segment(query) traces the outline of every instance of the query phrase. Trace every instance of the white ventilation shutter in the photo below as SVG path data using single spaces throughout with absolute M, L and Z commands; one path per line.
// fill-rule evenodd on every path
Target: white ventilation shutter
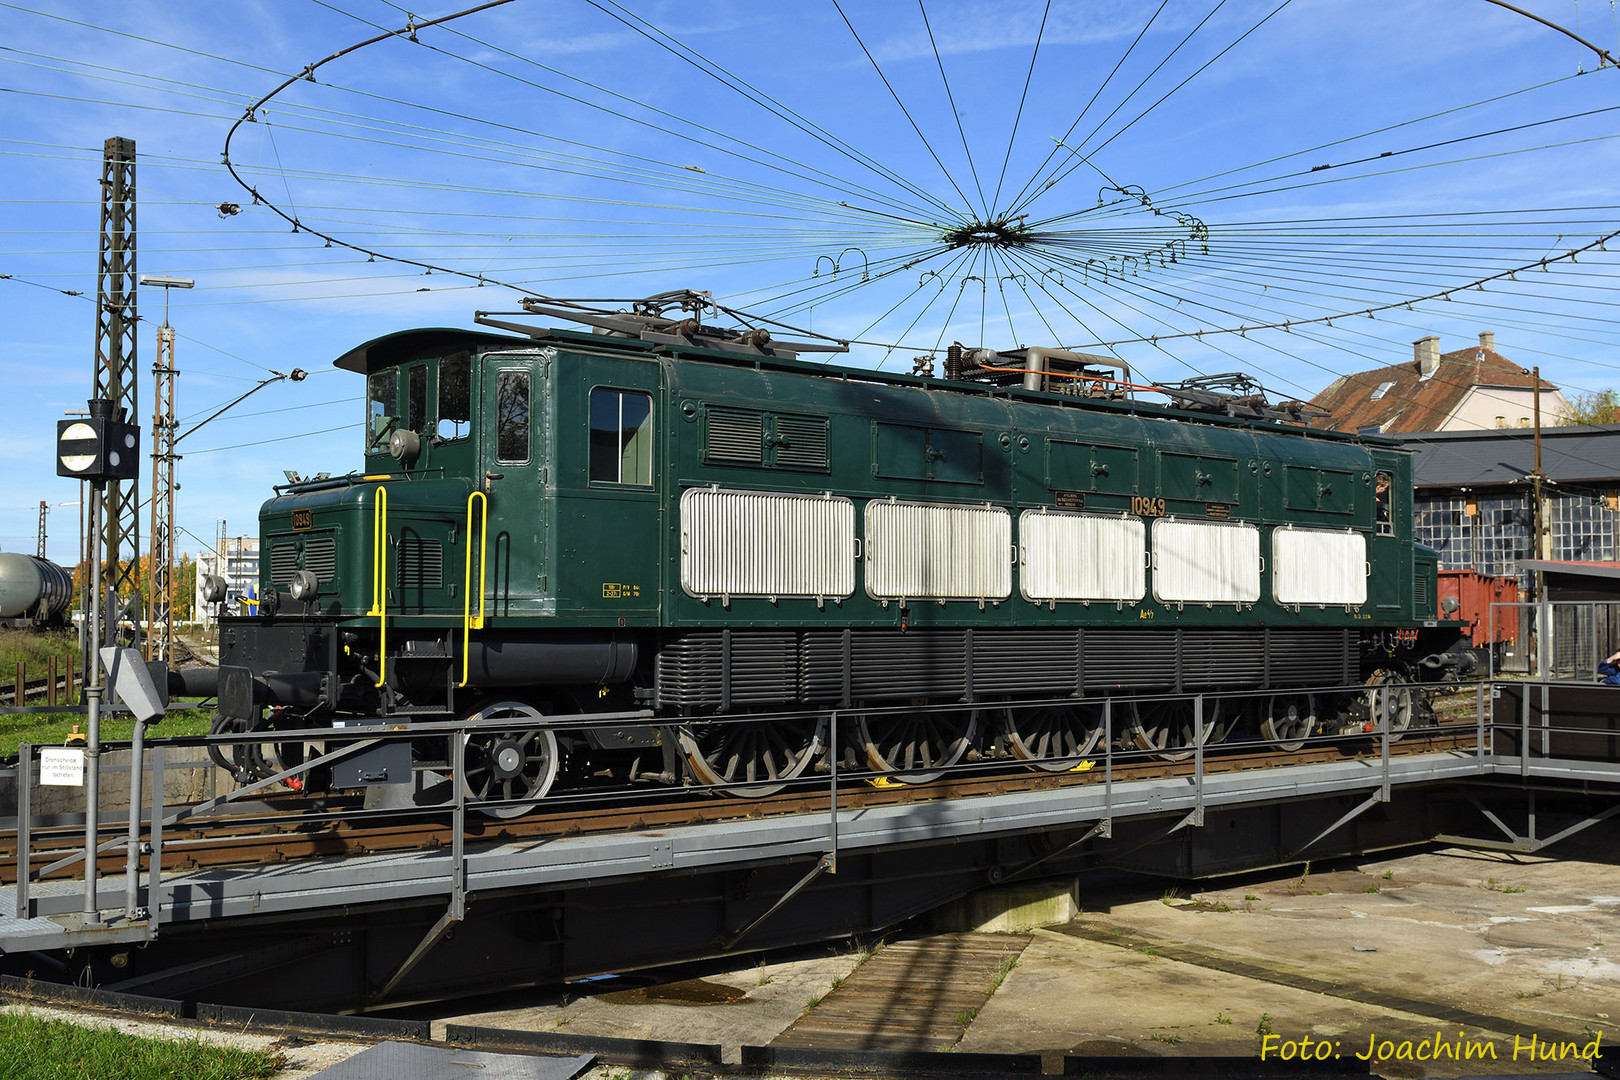
M 1273 598 L 1278 604 L 1293 605 L 1322 604 L 1358 606 L 1367 600 L 1367 556 L 1365 535 L 1347 530 L 1302 529 L 1283 525 L 1273 530 Z
M 1260 593 L 1260 545 L 1258 527 L 1246 523 L 1195 521 L 1161 518 L 1153 523 L 1154 597 L 1162 602 L 1211 603 L 1256 602 Z
M 1002 508 L 874 500 L 868 503 L 865 512 L 866 558 L 866 592 L 875 599 L 1006 599 L 1011 593 L 1011 515 Z
M 1061 600 L 1114 600 L 1139 601 L 1145 596 L 1145 526 L 1139 517 L 1027 510 L 1019 516 L 1020 556 L 1020 590 L 1025 599 L 1034 601 Z
M 682 587 L 688 594 L 698 597 L 844 598 L 854 592 L 854 504 L 846 498 L 692 487 L 683 493 L 680 504 Z

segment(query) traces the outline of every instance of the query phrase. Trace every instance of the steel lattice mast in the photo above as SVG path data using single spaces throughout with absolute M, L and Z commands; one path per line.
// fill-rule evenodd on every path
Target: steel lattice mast
M 174 551 L 175 453 L 174 377 L 178 374 L 174 362 L 174 332 L 166 317 L 158 332 L 158 353 L 154 365 L 155 403 L 152 432 L 151 543 L 149 560 L 150 584 L 147 601 L 146 658 L 167 661 L 171 659 L 174 639 L 173 584 Z
M 114 420 L 134 424 L 138 418 L 137 339 L 136 192 L 135 141 L 116 137 L 104 141 L 101 223 L 97 288 L 97 328 L 94 397 L 112 402 Z M 139 501 L 138 479 L 107 483 L 104 548 L 91 556 L 106 560 L 109 589 L 122 594 L 139 588 Z M 116 634 L 116 613 L 109 613 L 108 636 Z

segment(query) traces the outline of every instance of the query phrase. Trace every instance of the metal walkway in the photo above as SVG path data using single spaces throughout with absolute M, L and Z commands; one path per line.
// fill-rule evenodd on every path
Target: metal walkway
M 657 905 L 660 889 L 675 903 L 714 907 L 696 916 L 682 955 L 714 955 L 728 951 L 812 884 L 826 896 L 863 874 L 887 884 L 933 880 L 933 885 L 879 896 L 876 885 L 860 903 L 866 924 L 885 925 L 1011 872 L 1061 872 L 1067 857 L 1108 841 L 1135 851 L 1173 835 L 1212 845 L 1247 832 L 1258 808 L 1280 808 L 1267 856 L 1272 864 L 1323 853 L 1316 845 L 1382 806 L 1435 788 L 1462 793 L 1502 835 L 1463 841 L 1531 851 L 1620 810 L 1620 802 L 1551 836 L 1536 837 L 1534 802 L 1522 834 L 1483 801 L 1508 793 L 1620 791 L 1620 720 L 1567 732 L 1554 723 L 1545 686 L 1503 683 L 1503 692 L 1479 695 L 1495 712 L 1444 730 L 1472 737 L 1468 748 L 1390 755 L 1392 740 L 1375 734 L 1360 737 L 1364 756 L 1236 771 L 1207 771 L 1200 751 L 1189 775 L 1134 780 L 1114 775 L 1119 749 L 1097 750 L 1089 782 L 1037 790 L 866 807 L 838 806 L 838 776 L 821 780 L 830 799 L 827 810 L 727 822 L 464 845 L 465 798 L 430 812 L 453 816 L 455 842 L 443 849 L 318 858 L 235 868 L 158 872 L 164 833 L 149 823 L 176 817 L 160 806 L 143 822 L 144 875 L 133 920 L 120 904 L 106 911 L 123 878 L 102 879 L 103 910 L 86 914 L 83 880 L 36 880 L 0 887 L 0 954 L 150 942 L 196 930 L 283 923 L 319 926 L 361 912 L 414 910 L 432 926 L 413 925 L 381 973 L 368 973 L 373 992 L 384 995 L 466 919 L 469 903 L 550 895 L 569 912 L 569 928 L 533 932 L 558 954 L 586 934 L 613 934 L 611 915 L 588 925 L 578 906 Z M 794 914 L 803 935 L 849 933 L 857 921 L 826 918 L 800 900 Z M 628 967 L 622 952 L 594 961 L 556 962 L 558 972 Z M 1439 828 L 1390 842 L 1463 838 Z M 1200 829 L 1219 816 L 1234 827 L 1242 814 L 1245 829 Z M 1593 701 L 1620 709 L 1620 695 L 1608 688 Z M 749 943 L 759 948 L 784 940 L 759 933 Z M 103 853 L 125 851 L 121 838 L 101 842 Z M 958 865 L 946 868 L 941 853 L 957 852 Z M 410 738 L 412 731 L 375 736 Z

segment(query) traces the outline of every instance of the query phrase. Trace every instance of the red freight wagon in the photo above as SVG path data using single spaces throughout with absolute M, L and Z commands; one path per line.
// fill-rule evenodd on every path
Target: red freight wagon
M 1519 590 L 1516 578 L 1509 576 L 1491 576 L 1472 571 L 1440 571 L 1438 578 L 1438 617 L 1459 620 L 1468 626 L 1474 647 L 1482 647 L 1488 644 L 1502 644 L 1517 641 L 1519 633 L 1519 609 L 1515 607 L 1496 607 L 1493 614 L 1492 605 L 1516 605 L 1519 601 Z M 1454 598 L 1457 604 L 1455 611 L 1447 612 L 1447 598 Z

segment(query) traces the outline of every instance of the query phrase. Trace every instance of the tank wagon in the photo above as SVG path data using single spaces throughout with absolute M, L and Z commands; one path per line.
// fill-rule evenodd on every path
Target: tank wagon
M 31 625 L 60 625 L 73 596 L 72 574 L 66 569 L 48 560 L 17 552 L 0 552 L 0 620 L 14 620 Z
M 951 350 L 943 377 L 892 375 L 822 363 L 760 331 L 724 330 L 657 314 L 595 316 L 531 306 L 529 312 L 594 325 L 592 333 L 478 317 L 485 330 L 413 329 L 367 341 L 335 362 L 365 379 L 368 418 L 362 471 L 279 487 L 261 511 L 261 603 L 258 616 L 221 619 L 220 727 L 238 730 L 316 726 L 350 714 L 401 719 L 509 717 L 510 729 L 469 739 L 464 781 L 470 796 L 536 800 L 573 767 L 763 794 L 825 758 L 827 710 L 841 714 L 839 742 L 858 765 L 921 781 L 969 755 L 1062 770 L 1098 744 L 1103 696 L 1145 699 L 1115 706 L 1115 730 L 1139 747 L 1171 758 L 1192 752 L 1193 705 L 1145 701 L 1147 695 L 1206 693 L 1201 731 L 1211 742 L 1239 729 L 1291 750 L 1316 732 L 1365 725 L 1379 687 L 1451 648 L 1456 626 L 1436 619 L 1436 554 L 1412 542 L 1411 459 L 1393 441 L 1313 431 L 1247 399 L 1187 389 L 1168 408 L 1128 398 L 1102 379 L 1094 357 L 1053 349 Z M 548 715 L 651 709 L 651 723 L 569 732 L 547 726 Z M 1307 688 L 1366 683 L 1372 691 L 1329 701 Z M 1390 712 L 1404 726 L 1417 704 L 1408 692 Z

